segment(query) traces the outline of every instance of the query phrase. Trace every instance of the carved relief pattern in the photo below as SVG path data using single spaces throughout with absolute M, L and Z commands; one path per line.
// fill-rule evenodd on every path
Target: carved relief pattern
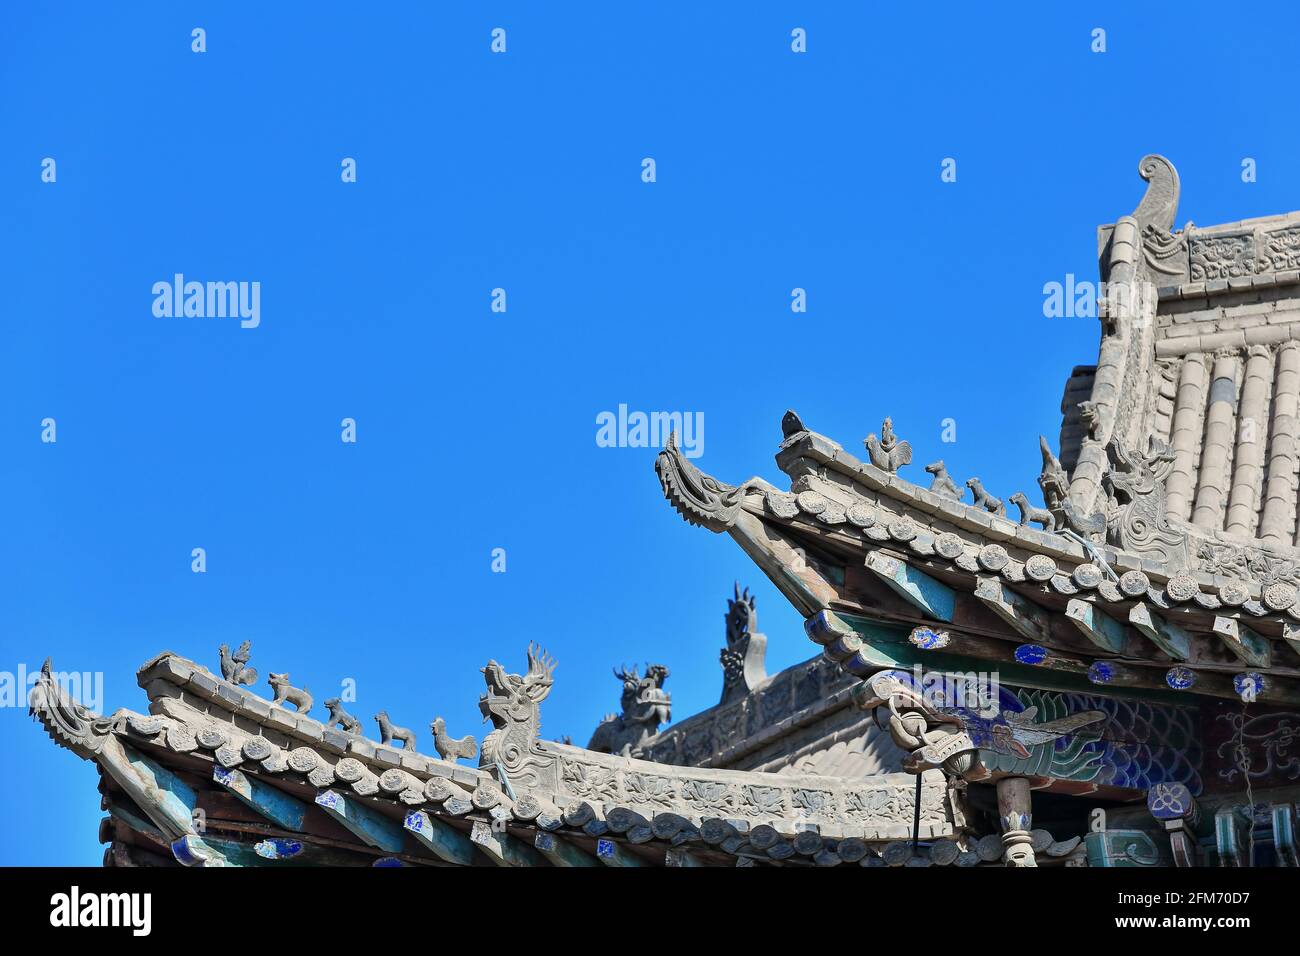
M 1249 578 L 1266 587 L 1279 583 L 1295 585 L 1300 579 L 1300 567 L 1295 560 L 1273 555 L 1259 549 L 1204 541 L 1196 551 L 1201 572 L 1229 577 Z
M 1193 237 L 1190 243 L 1191 277 L 1193 281 L 1228 279 L 1253 275 L 1257 270 L 1255 258 L 1253 237 L 1249 235 Z
M 1291 227 L 1264 233 L 1258 263 L 1259 271 L 1291 271 L 1300 269 L 1300 227 Z
M 561 765 L 561 782 L 570 794 L 586 799 L 605 800 L 616 799 L 618 794 L 615 772 L 611 769 L 577 761 L 565 761 Z
M 780 788 L 755 785 L 746 785 L 741 790 L 741 801 L 739 805 L 740 812 L 747 816 L 779 816 L 783 814 L 785 809 L 785 794 Z
M 1217 754 L 1225 764 L 1218 776 L 1225 781 L 1239 785 L 1243 783 L 1243 776 L 1252 782 L 1268 781 L 1278 782 L 1300 780 L 1300 713 L 1269 713 L 1249 718 L 1240 712 L 1233 711 L 1217 715 L 1215 723 L 1224 725 L 1229 737 L 1217 747 Z
M 665 807 L 672 806 L 676 794 L 673 780 L 667 777 L 640 773 L 627 773 L 624 779 L 624 788 L 627 799 L 634 803 L 647 803 Z

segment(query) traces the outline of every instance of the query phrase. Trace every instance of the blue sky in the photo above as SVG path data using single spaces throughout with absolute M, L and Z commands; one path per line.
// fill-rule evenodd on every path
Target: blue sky
M 1061 390 L 1072 366 L 1096 360 L 1096 321 L 1043 317 L 1043 283 L 1096 277 L 1096 226 L 1132 211 L 1142 195 L 1138 158 L 1155 150 L 1176 162 L 1185 192 L 1177 220 L 1211 224 L 1300 207 L 1300 130 L 1285 102 L 1295 85 L 1293 4 L 1259 4 L 1232 18 L 1214 4 L 1047 4 L 1006 14 L 984 6 L 755 3 L 668 5 L 423 3 L 283 5 L 232 3 L 6 5 L 0 15 L 0 255 L 8 317 L 0 328 L 0 671 L 40 665 L 104 673 L 105 708 L 146 706 L 134 669 L 165 648 L 216 666 L 216 645 L 251 639 L 258 671 L 287 671 L 322 699 L 353 677 L 363 720 L 382 708 L 422 735 L 438 713 L 456 735 L 482 732 L 476 705 L 488 656 L 519 669 L 529 640 L 541 641 L 560 661 L 542 732 L 583 742 L 619 696 L 611 665 L 662 661 L 679 719 L 717 701 L 725 599 L 735 578 L 755 589 L 772 671 L 813 655 L 798 617 L 729 539 L 685 526 L 660 497 L 650 448 L 598 448 L 595 416 L 619 408 L 703 413 L 704 469 L 724 480 L 783 479 L 773 462 L 785 408 L 852 449 L 889 414 L 921 464 L 942 456 L 959 480 L 977 473 L 996 494 L 1035 489 L 1038 434 L 1057 439 Z M 1 709 L 0 864 L 98 863 L 94 769 L 51 745 L 19 708 Z M 178 272 L 196 280 L 261 282 L 261 323 L 153 316 L 151 287 Z M 792 28 L 806 28 L 808 53 L 790 51 Z M 357 160 L 357 183 L 341 183 L 342 158 Z M 807 289 L 808 312 L 791 313 L 793 288 Z M 491 289 L 507 290 L 507 313 L 491 312 Z M 358 442 L 340 441 L 342 418 L 356 419 Z M 1240 181 L 1244 157 L 1258 161 L 1258 182 Z M 492 548 L 506 548 L 507 573 L 492 573 Z M 206 29 L 207 53 L 191 52 L 192 28 Z M 41 443 L 44 418 L 57 420 L 57 444 Z M 206 549 L 207 573 L 190 571 L 194 547 Z M 1106 29 L 1106 53 L 1090 52 L 1093 28 Z M 495 27 L 506 29 L 507 53 L 490 52 Z M 43 158 L 57 160 L 57 182 L 41 182 Z M 941 443 L 942 419 L 956 419 L 957 441 Z M 657 182 L 641 182 L 643 158 L 655 158 Z M 957 159 L 957 182 L 939 180 L 947 157 Z

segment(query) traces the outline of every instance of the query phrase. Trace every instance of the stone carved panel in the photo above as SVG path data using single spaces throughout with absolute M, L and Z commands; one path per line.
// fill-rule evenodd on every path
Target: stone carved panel
M 1300 225 L 1266 232 L 1262 234 L 1258 257 L 1257 267 L 1259 272 L 1272 271 L 1287 271 L 1300 270 Z
M 1191 277 L 1193 281 L 1205 281 L 1244 277 L 1256 274 L 1255 245 L 1253 235 L 1247 233 L 1234 235 L 1193 236 L 1189 243 L 1191 266 Z

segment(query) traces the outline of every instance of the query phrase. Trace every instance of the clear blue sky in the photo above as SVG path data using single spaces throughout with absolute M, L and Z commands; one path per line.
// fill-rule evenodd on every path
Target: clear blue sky
M 418 3 L 308 5 L 171 3 L 6 5 L 0 15 L 0 248 L 7 317 L 0 329 L 0 671 L 41 664 L 105 674 L 105 708 L 146 706 L 133 671 L 164 647 L 216 666 L 216 645 L 252 639 L 257 669 L 287 671 L 321 699 L 354 677 L 364 720 L 381 708 L 422 736 L 435 713 L 457 734 L 479 733 L 480 668 L 490 655 L 518 669 L 528 640 L 542 641 L 560 661 L 542 732 L 583 742 L 619 696 L 611 664 L 662 661 L 679 718 L 716 702 L 725 599 L 735 578 L 755 588 L 772 671 L 813 655 L 797 616 L 729 539 L 687 527 L 660 498 L 650 448 L 598 448 L 595 416 L 619 408 L 704 413 L 704 468 L 723 480 L 783 479 L 773 462 L 786 407 L 854 451 L 888 413 L 922 464 L 942 455 L 959 480 L 977 473 L 996 494 L 1035 489 L 1038 433 L 1057 438 L 1061 390 L 1072 366 L 1096 359 L 1096 321 L 1043 318 L 1043 283 L 1096 276 L 1095 226 L 1131 211 L 1142 195 L 1138 158 L 1158 150 L 1178 165 L 1185 193 L 1177 222 L 1217 223 L 1299 207 L 1294 4 L 1257 4 L 1226 17 L 1220 4 L 1046 4 L 1027 6 L 751 3 L 651 5 Z M 0 863 L 98 863 L 96 775 L 12 708 L 0 711 Z M 153 316 L 151 286 L 180 272 L 192 279 L 261 282 L 261 323 Z M 1258 160 L 1258 183 L 1241 183 L 1242 158 Z M 807 289 L 808 313 L 791 313 L 792 288 Z M 340 442 L 342 418 L 357 420 L 358 443 Z M 358 182 L 340 182 L 342 158 L 357 159 Z M 807 54 L 790 51 L 792 28 L 807 29 Z M 192 548 L 207 549 L 207 573 L 190 572 Z M 507 30 L 507 53 L 489 51 L 492 28 Z M 191 53 L 192 28 L 207 29 L 207 53 Z M 957 183 L 939 181 L 943 158 L 957 159 Z M 1090 52 L 1092 28 L 1106 29 L 1107 53 Z M 507 289 L 508 312 L 489 310 L 495 287 Z M 57 444 L 40 442 L 45 417 L 57 420 Z M 57 183 L 41 183 L 43 158 L 57 160 Z M 657 160 L 657 183 L 641 182 L 643 158 Z M 495 547 L 507 549 L 507 573 L 490 570 Z M 957 420 L 957 442 L 939 441 L 946 417 Z

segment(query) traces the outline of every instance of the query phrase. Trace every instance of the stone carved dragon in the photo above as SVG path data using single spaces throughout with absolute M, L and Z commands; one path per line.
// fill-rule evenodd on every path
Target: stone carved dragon
M 907 753 L 903 763 L 904 769 L 916 773 L 929 769 L 942 769 L 947 775 L 977 779 L 981 776 L 978 760 L 978 749 L 959 718 L 939 711 L 912 687 L 907 686 L 889 671 L 881 671 L 864 680 L 857 695 L 857 705 L 864 710 L 877 711 L 877 718 L 886 725 L 895 744 Z
M 120 721 L 117 715 L 101 716 L 89 710 L 73 699 L 53 675 L 51 659 L 47 658 L 42 666 L 38 679 L 29 696 L 29 716 L 36 718 L 55 741 L 64 745 L 80 756 L 88 758 L 99 752 Z
M 1112 465 L 1103 478 L 1103 487 L 1112 499 L 1107 521 L 1108 537 L 1111 543 L 1140 555 L 1165 562 L 1171 569 L 1182 570 L 1190 566 L 1186 533 L 1173 526 L 1167 514 L 1165 480 L 1172 470 L 1175 456 L 1163 441 L 1151 435 L 1146 455 L 1138 455 L 1112 438 L 1106 449 Z
M 600 722 L 586 749 L 596 752 L 630 756 L 638 752 L 645 741 L 656 734 L 660 724 L 671 720 L 671 698 L 669 693 L 663 690 L 663 683 L 669 675 L 668 667 L 658 664 L 649 664 L 644 677 L 640 676 L 636 668 L 615 670 L 614 675 L 624 683 L 621 697 L 622 715 L 610 714 Z
M 479 708 L 485 720 L 490 720 L 495 728 L 483 739 L 480 751 L 480 767 L 498 767 L 512 780 L 518 778 L 540 782 L 536 768 L 530 773 L 540 729 L 540 705 L 550 693 L 554 682 L 553 673 L 557 662 L 538 646 L 530 643 L 527 651 L 528 669 L 524 675 L 508 674 L 502 665 L 491 659 L 482 671 L 488 689 L 479 699 Z
M 742 486 L 729 485 L 703 473 L 679 451 L 675 431 L 670 433 L 667 443 L 656 459 L 655 468 L 666 498 L 688 523 L 704 527 L 715 532 L 725 531 L 734 524 L 744 497 L 756 483 L 751 481 Z
M 756 601 L 747 588 L 743 592 L 735 581 L 733 598 L 729 598 L 726 616 L 726 646 L 720 651 L 720 659 L 724 672 L 724 684 L 720 703 L 726 703 L 754 691 L 767 677 L 765 667 L 766 636 L 757 631 Z

